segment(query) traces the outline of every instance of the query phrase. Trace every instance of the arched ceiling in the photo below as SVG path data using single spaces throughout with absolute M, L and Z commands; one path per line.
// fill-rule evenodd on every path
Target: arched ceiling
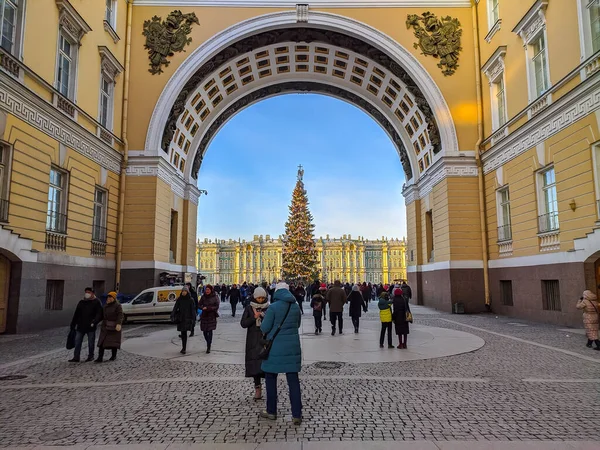
M 184 86 L 174 103 L 163 133 L 162 148 L 170 162 L 182 176 L 196 178 L 206 147 L 223 124 L 238 111 L 263 98 L 288 92 L 310 91 L 323 93 L 343 99 L 361 108 L 381 124 L 396 146 L 408 180 L 427 171 L 441 147 L 440 134 L 432 109 L 416 84 L 404 69 L 379 50 L 359 40 L 333 31 L 305 28 L 292 28 L 261 33 L 241 40 L 224 49 L 200 67 Z

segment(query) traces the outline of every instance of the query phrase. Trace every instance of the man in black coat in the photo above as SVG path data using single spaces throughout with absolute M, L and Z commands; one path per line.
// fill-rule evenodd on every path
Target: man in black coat
M 71 322 L 71 329 L 75 329 L 76 333 L 74 353 L 73 357 L 69 362 L 80 362 L 80 354 L 84 336 L 87 335 L 88 343 L 88 356 L 86 361 L 93 361 L 94 359 L 96 325 L 102 320 L 103 314 L 103 308 L 101 302 L 95 295 L 93 289 L 89 287 L 85 289 L 84 299 L 80 300 L 77 306 Z
M 229 297 L 232 310 L 232 317 L 235 317 L 237 304 L 241 299 L 241 294 L 239 289 L 238 289 L 236 284 L 233 284 L 233 285 L 229 292 Z
M 412 298 L 412 291 L 410 287 L 406 282 L 407 281 L 403 281 L 401 287 L 401 289 L 405 298 L 407 303 L 409 303 L 411 298 Z
M 194 302 L 195 310 L 196 312 L 198 308 L 198 296 L 196 291 L 191 284 L 191 283 L 187 282 L 186 285 L 188 287 L 189 293 Z M 194 336 L 194 332 L 196 323 L 196 319 L 195 321 L 196 316 L 194 316 L 194 320 L 192 326 L 190 337 Z

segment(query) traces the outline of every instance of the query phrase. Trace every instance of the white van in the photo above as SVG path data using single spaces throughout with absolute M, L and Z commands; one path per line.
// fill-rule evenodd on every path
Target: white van
M 124 322 L 128 322 L 146 320 L 170 320 L 170 315 L 183 286 L 164 286 L 145 289 L 130 302 L 122 304 L 124 318 Z

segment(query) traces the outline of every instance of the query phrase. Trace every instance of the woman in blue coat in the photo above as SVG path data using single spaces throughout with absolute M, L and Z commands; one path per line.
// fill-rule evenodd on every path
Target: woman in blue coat
M 268 358 L 262 364 L 262 369 L 265 373 L 267 397 L 267 410 L 260 412 L 260 417 L 276 421 L 277 415 L 277 377 L 279 373 L 286 373 L 289 390 L 293 421 L 296 426 L 302 423 L 302 407 L 300 386 L 298 374 L 301 369 L 301 349 L 298 329 L 301 323 L 301 313 L 295 297 L 288 289 L 288 285 L 284 283 L 278 283 L 272 302 L 261 324 L 261 331 L 266 334 L 268 339 L 273 339 L 273 343 Z M 273 337 L 281 324 L 281 328 L 275 339 Z

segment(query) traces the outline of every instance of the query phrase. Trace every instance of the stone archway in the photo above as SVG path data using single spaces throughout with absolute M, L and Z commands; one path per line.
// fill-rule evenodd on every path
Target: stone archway
M 211 39 L 194 51 L 178 69 L 164 89 L 153 113 L 146 140 L 145 156 L 161 156 L 185 182 L 194 184 L 206 148 L 223 124 L 238 111 L 264 98 L 287 92 L 312 91 L 331 95 L 354 104 L 373 117 L 385 130 L 395 145 L 403 165 L 408 184 L 414 184 L 442 155 L 458 155 L 458 144 L 449 109 L 435 83 L 414 57 L 395 41 L 372 28 L 353 20 L 327 13 L 310 12 L 307 20 L 300 22 L 294 11 L 261 16 L 234 26 Z

